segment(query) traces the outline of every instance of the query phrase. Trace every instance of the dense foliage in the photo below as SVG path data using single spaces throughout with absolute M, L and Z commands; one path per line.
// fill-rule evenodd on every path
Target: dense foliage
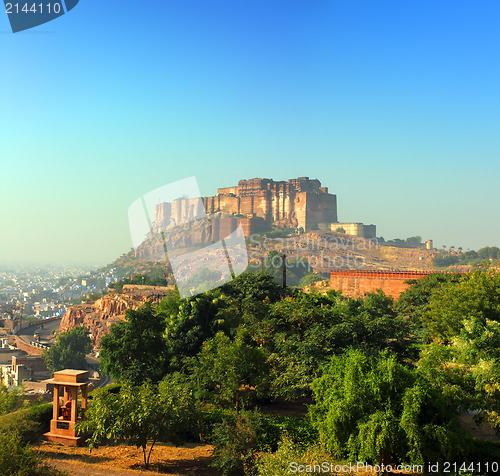
M 396 461 L 404 461 L 413 464 L 423 464 L 428 461 L 452 461 L 465 455 L 468 442 L 461 429 L 456 409 L 450 405 L 437 387 L 433 387 L 424 376 L 398 363 L 395 355 L 389 356 L 386 350 L 377 356 L 368 356 L 361 351 L 351 349 L 342 355 L 333 357 L 321 376 L 312 384 L 316 403 L 310 410 L 313 423 L 319 429 L 320 437 L 329 451 L 339 458 L 346 458 L 352 461 L 373 461 L 387 466 Z
M 224 476 L 238 476 L 244 474 L 250 474 L 253 469 L 257 452 L 263 447 L 266 436 L 262 430 L 262 419 L 257 412 L 241 412 L 236 415 L 234 419 L 234 423 L 229 423 L 225 421 L 215 426 L 211 439 L 211 443 L 215 445 L 213 466 Z
M 129 444 L 142 448 L 145 466 L 147 467 L 154 444 L 158 441 L 171 441 L 178 444 L 183 441 L 183 436 L 195 427 L 197 419 L 196 414 L 196 408 L 191 390 L 176 376 L 168 376 L 156 386 L 147 382 L 139 386 L 124 385 L 118 394 L 108 392 L 104 389 L 95 393 L 87 414 L 88 420 L 78 424 L 79 432 L 84 433 L 91 433 L 89 444 L 90 448 L 98 447 L 104 440 L 128 440 Z
M 15 388 L 9 389 L 0 381 L 0 416 L 11 412 L 20 407 L 25 401 L 25 397 L 20 389 Z
M 29 406 L 23 405 L 22 408 L 0 416 L 0 474 L 4 475 L 21 476 L 62 476 L 68 474 L 52 467 L 43 461 L 42 456 L 32 449 L 30 444 L 36 442 L 40 436 L 47 428 L 52 415 L 52 404 L 36 404 Z
M 159 381 L 165 373 L 165 363 L 166 343 L 164 338 L 165 326 L 163 319 L 156 314 L 151 304 L 149 303 L 136 311 L 127 309 L 126 320 L 112 326 L 108 335 L 103 337 L 101 341 L 100 363 L 103 371 L 119 381 L 128 381 L 133 385 L 138 385 L 145 380 Z
M 496 247 L 485 247 L 478 250 L 479 251 L 472 250 L 464 252 L 456 253 L 451 254 L 447 252 L 442 252 L 433 258 L 432 261 L 435 266 L 442 267 L 449 267 L 457 264 L 466 265 L 477 265 L 483 262 L 496 260 L 500 259 L 500 248 Z
M 275 461 L 265 457 L 262 464 L 253 461 L 257 451 L 277 449 L 277 441 L 283 440 L 277 454 L 294 454 L 303 459 L 327 451 L 335 457 L 376 463 L 419 462 L 458 459 L 472 461 L 477 453 L 494 460 L 495 449 L 471 438 L 462 429 L 458 415 L 474 410 L 478 420 L 488 421 L 500 431 L 500 275 L 495 271 L 478 270 L 469 274 L 436 274 L 417 280 L 395 301 L 381 292 L 369 293 L 364 298 L 350 299 L 333 290 L 325 294 L 311 294 L 278 285 L 269 274 L 244 274 L 221 287 L 184 300 L 173 294 L 155 306 L 149 304 L 136 311 L 129 311 L 124 322 L 113 326 L 109 335 L 101 340 L 103 367 L 125 386 L 119 394 L 98 396 L 88 411 L 99 438 L 131 438 L 132 430 L 122 422 L 139 418 L 124 413 L 120 400 L 143 398 L 136 405 L 141 422 L 150 422 L 152 434 L 134 427 L 133 432 L 143 434 L 143 440 L 135 442 L 145 450 L 145 441 L 172 437 L 162 422 L 174 422 L 178 432 L 215 443 L 215 464 L 225 474 L 272 468 Z M 284 428 L 248 415 L 245 409 L 275 398 L 295 399 L 312 397 L 314 404 L 292 443 Z M 186 391 L 190 398 L 183 403 L 197 419 L 197 430 L 192 430 L 193 421 L 172 413 L 162 417 L 142 402 L 149 399 L 163 402 L 162 387 L 168 380 L 173 396 Z M 236 412 L 214 425 L 214 409 Z M 316 449 L 309 454 L 299 447 L 301 443 Z
M 14 431 L 8 432 L 0 432 L 0 473 L 4 475 L 15 476 L 64 476 L 68 473 L 59 470 L 45 463 L 39 454 L 32 449 L 29 444 L 24 444 L 21 439 L 20 434 Z
M 51 348 L 44 352 L 44 359 L 49 370 L 53 372 L 69 368 L 74 369 L 85 369 L 87 366 L 85 356 L 92 350 L 91 341 L 87 328 L 80 326 L 58 335 L 56 342 Z

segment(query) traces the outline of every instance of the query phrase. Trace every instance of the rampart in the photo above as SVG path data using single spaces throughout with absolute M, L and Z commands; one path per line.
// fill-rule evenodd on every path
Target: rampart
M 397 299 L 401 293 L 405 291 L 410 285 L 406 281 L 412 279 L 420 279 L 431 274 L 436 273 L 435 271 L 379 271 L 357 270 L 337 270 L 331 272 L 330 281 L 330 285 L 333 289 L 341 291 L 344 296 L 354 298 L 363 297 L 366 293 L 375 291 L 381 289 L 385 294 Z
M 45 349 L 40 347 L 38 347 L 25 343 L 20 337 L 16 336 L 15 337 L 15 344 L 19 350 L 21 350 L 25 352 L 29 355 L 43 355 Z
M 203 210 L 210 215 L 222 214 L 227 215 L 239 215 L 249 219 L 245 227 L 246 234 L 263 226 L 255 218 L 285 226 L 301 228 L 305 230 L 317 227 L 319 223 L 328 223 L 337 222 L 337 206 L 336 195 L 328 193 L 328 187 L 322 187 L 319 180 L 305 177 L 284 181 L 258 178 L 247 180 L 240 180 L 238 186 L 219 188 L 216 196 L 197 198 L 180 198 L 171 203 L 165 202 L 156 205 L 154 230 L 163 230 L 203 216 Z

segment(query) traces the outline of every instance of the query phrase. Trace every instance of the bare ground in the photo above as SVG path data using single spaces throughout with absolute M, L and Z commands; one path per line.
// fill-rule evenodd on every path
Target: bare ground
M 188 445 L 181 447 L 165 444 L 156 444 L 151 455 L 149 471 L 144 469 L 142 449 L 133 446 L 121 445 L 103 446 L 90 452 L 87 447 L 70 447 L 48 442 L 43 442 L 35 448 L 47 457 L 47 462 L 62 470 L 67 470 L 71 476 L 105 476 L 128 475 L 141 475 L 146 474 L 150 476 L 217 476 L 216 471 L 210 467 L 212 446 L 208 445 Z

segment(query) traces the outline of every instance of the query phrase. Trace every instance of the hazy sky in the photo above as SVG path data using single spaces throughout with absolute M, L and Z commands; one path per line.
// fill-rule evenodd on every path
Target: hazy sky
M 6 13 L 0 13 L 0 262 L 107 263 L 131 248 L 127 212 L 130 203 L 154 188 L 195 174 L 203 195 L 213 195 L 218 187 L 234 185 L 241 178 L 265 177 L 280 180 L 302 176 L 317 178 L 338 196 L 339 220 L 377 224 L 378 235 L 388 238 L 418 235 L 442 244 L 474 248 L 500 244 L 499 206 L 500 202 L 500 3 L 496 0 L 234 0 L 228 1 L 206 0 L 82 0 L 70 13 L 35 29 L 12 35 Z

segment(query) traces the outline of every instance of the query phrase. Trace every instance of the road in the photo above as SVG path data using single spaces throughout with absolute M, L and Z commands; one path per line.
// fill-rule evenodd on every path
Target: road
M 43 343 L 48 340 L 52 336 L 53 332 L 58 330 L 62 319 L 56 319 L 48 322 L 44 321 L 37 323 L 26 328 L 21 330 L 18 335 L 24 342 L 29 343 L 34 340 L 34 333 L 37 332 L 40 334 L 40 341 Z

